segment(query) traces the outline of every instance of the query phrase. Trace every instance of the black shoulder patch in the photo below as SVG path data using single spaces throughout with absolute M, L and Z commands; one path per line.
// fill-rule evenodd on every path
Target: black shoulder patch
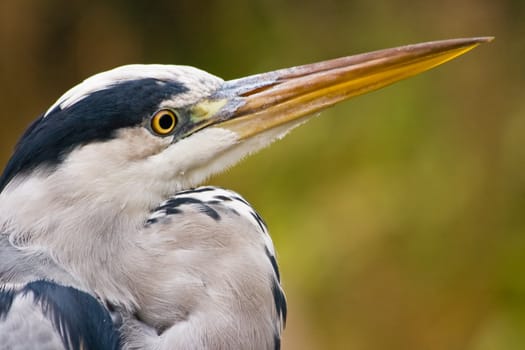
M 16 293 L 15 290 L 6 288 L 0 287 L 0 320 L 5 319 L 6 316 L 11 307 L 15 293 Z
M 58 106 L 45 116 L 41 116 L 28 128 L 19 141 L 12 157 L 9 161 L 0 180 L 0 192 L 15 175 L 31 170 L 40 165 L 55 166 L 61 162 L 75 147 L 97 141 L 104 141 L 113 138 L 116 130 L 140 124 L 142 120 L 155 112 L 161 102 L 175 95 L 188 91 L 187 87 L 180 83 L 175 82 L 159 81 L 152 78 L 140 79 L 120 82 L 105 89 L 97 91 L 87 95 L 67 108 L 62 109 Z
M 210 206 L 206 204 L 204 204 L 200 206 L 199 210 L 211 218 L 216 221 L 220 221 L 221 217 L 217 211 Z
M 41 307 L 43 315 L 51 321 L 56 331 L 60 336 L 65 348 L 69 350 L 115 350 L 120 349 L 120 337 L 108 311 L 92 296 L 75 288 L 62 286 L 48 281 L 35 281 L 26 285 L 20 290 L 0 290 L 0 319 L 5 318 L 11 307 L 14 298 L 18 294 L 24 295 L 32 294 L 35 304 Z
M 280 282 L 280 273 L 276 258 L 275 257 L 273 254 L 272 255 L 266 246 L 265 248 L 265 252 L 268 258 L 269 259 L 273 269 L 278 282 Z
M 286 323 L 287 313 L 287 305 L 286 298 L 279 284 L 275 279 L 272 286 L 272 291 L 274 299 L 277 314 L 281 316 L 284 324 Z
M 179 214 L 183 212 L 180 207 L 184 205 L 196 205 L 199 211 L 208 216 L 216 221 L 220 221 L 222 216 L 214 209 L 209 205 L 214 204 L 209 202 L 205 202 L 200 199 L 193 197 L 172 197 L 153 210 L 152 209 L 152 213 L 159 211 L 163 211 L 165 215 L 170 215 Z M 146 224 L 153 224 L 159 221 L 155 218 L 151 218 L 146 221 Z M 203 190 L 195 190 L 197 193 L 209 191 L 207 188 Z M 190 193 L 190 191 L 178 192 L 177 195 Z
M 274 334 L 274 350 L 280 350 L 281 348 L 281 341 L 280 336 L 276 334 L 275 336 Z
M 266 232 L 267 231 L 265 222 L 264 221 L 260 215 L 255 211 L 252 211 L 251 214 L 254 219 L 257 223 L 262 232 Z

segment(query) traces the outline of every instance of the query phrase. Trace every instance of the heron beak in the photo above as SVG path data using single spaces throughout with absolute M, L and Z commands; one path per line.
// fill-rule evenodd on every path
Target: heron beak
M 291 123 L 342 101 L 380 88 L 430 69 L 461 55 L 483 43 L 491 41 L 493 37 L 477 37 L 429 42 L 387 49 L 300 66 L 260 74 L 225 82 L 223 87 L 201 106 L 210 113 L 206 113 L 206 122 L 201 124 L 201 128 L 210 125 L 231 130 L 239 135 L 240 139 L 247 139 L 264 131 Z

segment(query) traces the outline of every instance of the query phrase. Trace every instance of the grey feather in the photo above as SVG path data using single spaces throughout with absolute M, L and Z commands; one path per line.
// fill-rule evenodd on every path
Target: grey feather
M 43 314 L 41 307 L 35 304 L 32 296 L 17 295 L 14 299 L 11 307 L 9 313 L 0 319 L 0 348 L 3 350 L 30 350 L 34 349 L 49 350 L 54 350 L 65 349 L 60 336 L 50 320 Z

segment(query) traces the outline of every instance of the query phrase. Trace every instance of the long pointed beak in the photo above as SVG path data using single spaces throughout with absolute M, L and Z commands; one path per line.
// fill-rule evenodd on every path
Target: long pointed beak
M 209 99 L 207 104 L 217 107 L 216 111 L 201 127 L 212 125 L 231 130 L 238 134 L 241 139 L 246 139 L 269 129 L 295 122 L 299 119 L 326 108 L 346 99 L 372 91 L 435 67 L 467 52 L 482 43 L 491 41 L 493 37 L 477 37 L 429 42 L 387 49 L 269 72 L 229 81 L 212 97 L 212 101 L 223 101 L 223 103 L 211 103 Z

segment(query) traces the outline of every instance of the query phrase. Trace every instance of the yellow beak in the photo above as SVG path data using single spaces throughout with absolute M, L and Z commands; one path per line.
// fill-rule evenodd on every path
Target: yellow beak
M 430 42 L 387 49 L 264 73 L 226 82 L 223 87 L 205 104 L 209 107 L 214 106 L 214 112 L 208 110 L 206 121 L 201 127 L 212 125 L 231 130 L 238 134 L 241 139 L 247 139 L 266 130 L 290 123 L 342 101 L 380 88 L 435 67 L 467 52 L 482 43 L 491 41 L 493 37 L 478 37 Z

